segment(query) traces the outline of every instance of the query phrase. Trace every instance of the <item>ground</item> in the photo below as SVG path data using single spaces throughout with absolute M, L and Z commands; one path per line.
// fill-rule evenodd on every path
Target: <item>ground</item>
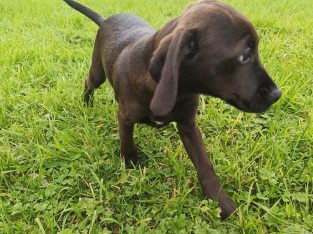
M 116 113 L 117 106 L 111 87 L 106 83 L 97 91 L 94 108 L 85 108 L 82 103 L 83 80 L 88 70 L 97 26 L 61 1 L 9 0 L 0 2 L 0 174 L 0 233 L 177 233 L 310 233 L 313 228 L 313 134 L 313 78 L 313 21 L 312 0 L 276 0 L 224 0 L 238 9 L 252 21 L 260 36 L 260 54 L 266 68 L 283 92 L 283 97 L 264 115 L 246 114 L 217 99 L 202 97 L 198 118 L 208 153 L 225 189 L 236 202 L 237 212 L 226 221 L 219 221 L 216 203 L 204 200 L 194 169 L 178 137 L 175 123 L 160 131 L 141 125 L 136 126 L 135 139 L 142 153 L 142 162 L 133 169 L 127 169 L 120 158 Z M 81 0 L 106 17 L 115 13 L 130 12 L 143 18 L 156 28 L 162 27 L 166 22 L 179 14 L 192 1 L 188 0 Z

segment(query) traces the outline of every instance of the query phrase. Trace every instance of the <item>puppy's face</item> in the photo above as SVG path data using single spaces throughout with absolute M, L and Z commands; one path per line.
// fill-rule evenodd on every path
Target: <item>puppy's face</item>
M 269 76 L 260 61 L 258 51 L 258 37 L 254 28 L 247 18 L 228 5 L 210 0 L 204 0 L 191 6 L 179 17 L 164 28 L 170 32 L 161 41 L 158 48 L 154 53 L 150 66 L 151 75 L 158 83 L 157 89 L 151 103 L 150 107 L 154 113 L 166 114 L 173 107 L 176 91 L 183 93 L 201 93 L 218 97 L 230 104 L 244 111 L 258 113 L 266 110 L 281 97 L 281 92 Z
M 186 59 L 181 68 L 181 73 L 186 75 L 182 78 L 187 87 L 195 87 L 196 91 L 221 98 L 228 103 L 246 112 L 263 112 L 279 99 L 282 94 L 265 70 L 259 59 L 258 48 L 258 36 L 253 26 L 246 18 L 236 11 L 228 6 L 214 1 L 211 7 L 211 0 L 209 6 L 204 5 L 197 9 L 199 18 L 202 21 L 192 29 L 193 35 L 187 44 L 187 51 L 191 52 L 191 57 Z

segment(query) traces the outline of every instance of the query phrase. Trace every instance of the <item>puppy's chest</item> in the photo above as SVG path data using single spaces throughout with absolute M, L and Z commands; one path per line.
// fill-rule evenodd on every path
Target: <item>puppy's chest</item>
M 163 118 L 151 116 L 147 116 L 143 118 L 138 122 L 142 123 L 155 127 L 159 128 L 165 126 L 171 122 L 173 120 L 171 120 L 167 118 Z
M 177 103 L 171 112 L 165 116 L 159 117 L 161 116 L 156 116 L 151 112 L 146 112 L 143 117 L 143 115 L 140 116 L 142 117 L 137 118 L 138 123 L 142 123 L 155 127 L 159 128 L 167 125 L 171 122 L 174 122 L 185 121 L 191 118 L 194 118 L 197 109 L 198 103 L 198 96 L 194 96 L 193 98 L 185 99 Z

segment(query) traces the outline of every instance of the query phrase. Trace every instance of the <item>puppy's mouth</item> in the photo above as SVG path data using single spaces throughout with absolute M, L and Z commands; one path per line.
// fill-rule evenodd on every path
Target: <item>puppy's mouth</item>
M 238 109 L 248 113 L 263 113 L 272 105 L 270 104 L 263 103 L 258 105 L 256 103 L 247 101 L 245 100 L 237 99 L 229 98 L 231 99 L 226 99 L 225 102 L 237 108 Z
M 238 109 L 242 110 L 242 107 L 238 104 L 237 103 L 234 99 L 226 99 L 225 102 L 237 108 Z
M 231 105 L 245 112 L 256 113 L 262 113 L 264 112 L 281 97 L 282 93 L 276 86 L 270 89 L 262 89 L 249 98 L 249 100 L 241 98 L 241 97 L 237 95 L 233 95 L 231 98 L 225 99 L 224 100 Z

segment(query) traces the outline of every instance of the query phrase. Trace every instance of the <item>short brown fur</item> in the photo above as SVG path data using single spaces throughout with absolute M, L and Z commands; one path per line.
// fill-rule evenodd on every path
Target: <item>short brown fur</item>
M 135 123 L 144 123 L 158 127 L 163 126 L 173 121 L 177 122 L 178 132 L 189 156 L 196 169 L 203 192 L 205 197 L 217 201 L 221 209 L 221 218 L 227 218 L 235 209 L 232 201 L 221 186 L 206 152 L 198 125 L 195 120 L 199 101 L 199 95 L 203 94 L 217 97 L 246 112 L 263 112 L 281 97 L 281 93 L 263 67 L 259 59 L 258 48 L 258 37 L 254 28 L 247 18 L 228 5 L 212 0 L 204 0 L 190 5 L 183 14 L 169 22 L 161 30 L 156 31 L 144 21 L 135 16 L 124 14 L 115 15 L 105 20 L 89 9 L 71 0 L 64 0 L 70 5 L 89 17 L 100 26 L 96 38 L 90 71 L 85 83 L 84 99 L 87 105 L 92 97 L 93 91 L 101 85 L 107 77 L 113 88 L 118 105 L 118 117 L 121 152 L 127 163 L 137 163 L 137 150 L 133 140 L 133 129 Z

